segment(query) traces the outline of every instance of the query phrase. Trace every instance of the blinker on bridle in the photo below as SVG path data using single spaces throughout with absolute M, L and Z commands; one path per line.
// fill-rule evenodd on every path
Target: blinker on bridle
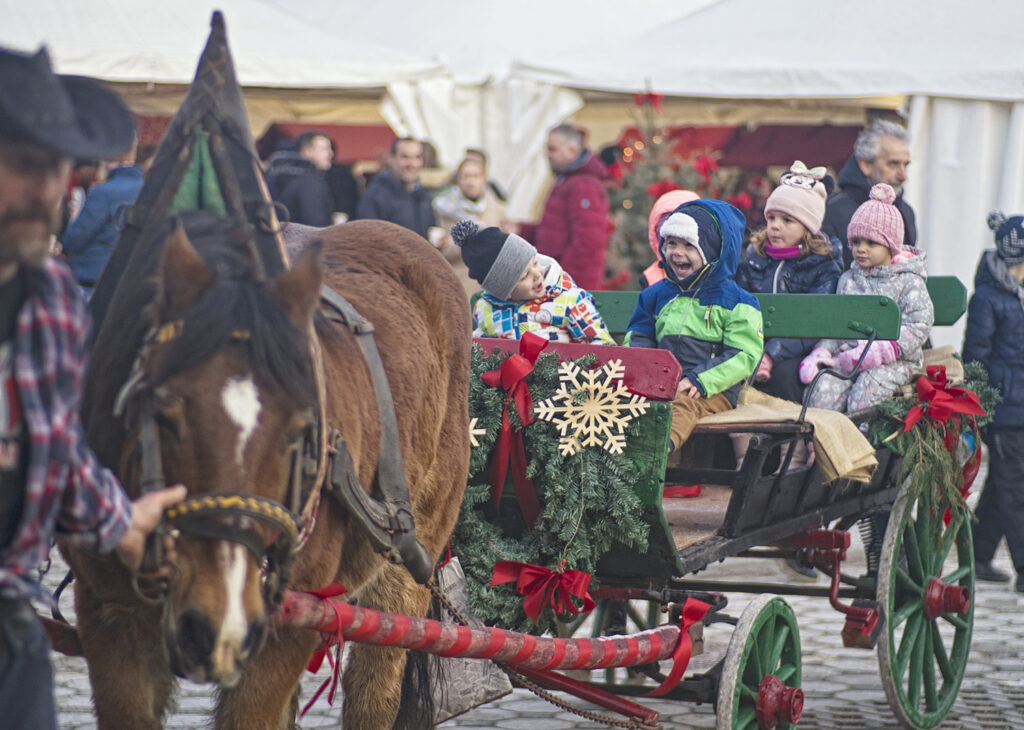
M 160 603 L 167 597 L 168 581 L 158 579 L 155 597 L 140 588 L 139 579 L 154 576 L 164 566 L 163 539 L 168 524 L 181 533 L 203 538 L 229 541 L 244 546 L 261 565 L 264 575 L 263 594 L 269 611 L 275 610 L 281 603 L 298 539 L 299 529 L 296 517 L 302 486 L 303 435 L 289 446 L 290 466 L 288 496 L 291 509 L 271 499 L 255 495 L 224 493 L 194 496 L 166 509 L 160 524 L 147 538 L 141 568 L 131 579 L 136 593 L 147 602 Z M 141 469 L 139 488 L 142 494 L 162 489 L 166 486 L 162 465 L 159 430 L 155 416 L 154 390 L 145 382 L 144 364 L 154 349 L 178 338 L 184 329 L 184 320 L 178 319 L 150 328 L 134 361 L 131 373 L 115 399 L 114 417 L 125 416 L 128 402 L 141 395 L 137 416 L 139 429 L 137 450 Z M 231 335 L 231 342 L 243 342 L 251 339 L 250 331 L 236 328 Z M 273 536 L 268 543 L 252 523 L 259 522 L 271 528 Z

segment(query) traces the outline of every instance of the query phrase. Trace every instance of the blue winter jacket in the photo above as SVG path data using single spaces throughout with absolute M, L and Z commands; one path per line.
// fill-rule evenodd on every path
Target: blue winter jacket
M 1000 389 L 1003 400 L 996 408 L 992 425 L 998 427 L 1024 427 L 1024 288 L 1010 273 L 995 251 L 988 251 L 983 255 L 976 272 L 974 293 L 969 303 L 963 352 L 963 362 L 978 361 L 984 365 L 992 384 Z
M 734 278 L 742 288 L 752 293 L 791 293 L 834 294 L 842 271 L 842 244 L 837 238 L 831 238 L 832 248 L 831 255 L 810 254 L 801 258 L 776 260 L 758 255 L 753 245 L 749 246 Z M 813 349 L 816 339 L 782 338 L 771 338 L 766 341 L 764 349 L 774 362 L 805 356 Z
M 120 231 L 120 216 L 122 208 L 134 203 L 143 185 L 143 171 L 140 165 L 114 168 L 109 172 L 106 181 L 94 187 L 87 193 L 82 209 L 79 214 L 69 225 L 61 241 L 62 249 L 77 280 L 84 286 L 93 286 L 98 279 L 112 250 Z
M 683 204 L 678 210 L 694 205 L 703 207 L 716 218 L 722 234 L 722 255 L 705 269 L 680 282 L 666 266 L 666 278 L 642 290 L 627 330 L 626 345 L 668 349 L 682 365 L 683 375 L 696 385 L 705 397 L 721 392 L 735 406 L 741 385 L 756 367 L 763 353 L 762 319 L 757 298 L 739 287 L 733 279 L 740 253 L 745 220 L 741 212 L 729 204 L 718 200 L 703 199 Z

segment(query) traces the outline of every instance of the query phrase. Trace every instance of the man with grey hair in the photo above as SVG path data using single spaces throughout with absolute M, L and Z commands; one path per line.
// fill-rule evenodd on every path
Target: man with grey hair
M 843 248 L 844 268 L 849 268 L 852 261 L 852 253 L 847 242 L 847 227 L 856 209 L 868 199 L 871 187 L 878 183 L 887 183 L 897 192 L 896 204 L 904 221 L 904 245 L 917 246 L 917 231 L 914 211 L 903 198 L 903 186 L 907 178 L 907 169 L 910 163 L 908 131 L 899 124 L 876 118 L 857 136 L 853 155 L 838 174 L 839 191 L 832 194 L 827 201 L 822 233 L 842 240 Z
M 557 178 L 546 203 L 540 223 L 523 225 L 521 231 L 524 238 L 533 242 L 539 253 L 555 258 L 582 289 L 602 289 L 609 232 L 608 224 L 609 202 L 604 181 L 608 176 L 607 169 L 598 157 L 585 148 L 581 130 L 570 124 L 562 124 L 549 131 L 546 149 L 549 165 Z

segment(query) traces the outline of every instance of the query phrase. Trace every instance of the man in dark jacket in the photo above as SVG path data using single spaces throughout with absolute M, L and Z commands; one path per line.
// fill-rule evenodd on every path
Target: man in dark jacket
M 1007 216 L 994 210 L 987 219 L 995 234 L 996 251 L 986 251 L 977 269 L 974 292 L 969 304 L 963 352 L 963 362 L 978 361 L 984 366 L 991 384 L 999 389 L 1003 400 L 995 408 L 993 421 L 982 432 L 989 451 L 988 475 L 975 511 L 978 520 L 973 535 L 977 580 L 1007 582 L 1011 577 L 990 564 L 1004 535 L 1017 576 L 1015 590 L 1024 594 L 1024 282 L 1024 216 Z
M 878 183 L 887 183 L 897 192 L 896 205 L 904 220 L 904 246 L 917 247 L 917 231 L 914 211 L 903 198 L 903 186 L 907 178 L 907 169 L 910 163 L 909 137 L 905 127 L 877 118 L 859 134 L 855 144 L 854 154 L 846 163 L 838 175 L 839 192 L 833 193 L 827 201 L 825 218 L 822 230 L 828 237 L 839 239 L 843 245 L 844 269 L 848 269 L 852 261 L 852 253 L 847 240 L 847 227 L 856 209 L 868 199 L 871 187 Z
M 326 175 L 333 162 L 334 156 L 333 146 L 330 139 L 322 132 L 310 131 L 300 134 L 296 139 L 295 152 L 282 151 L 272 155 L 267 171 L 268 187 L 274 200 L 281 203 L 288 209 L 290 221 L 312 226 L 321 227 L 333 225 L 335 203 Z
M 607 169 L 600 159 L 584 148 L 581 132 L 571 124 L 563 124 L 551 130 L 547 142 L 547 157 L 552 170 L 558 177 L 550 193 L 539 224 L 522 226 L 522 236 L 534 243 L 540 253 L 556 259 L 582 289 L 593 290 L 602 288 L 609 232 L 609 202 L 604 181 L 608 176 Z
M 144 182 L 142 166 L 135 164 L 137 146 L 133 145 L 129 152 L 110 169 L 105 181 L 89 190 L 79 215 L 70 223 L 61 240 L 62 248 L 71 269 L 86 295 L 89 296 L 105 265 L 120 231 L 120 217 L 124 209 L 133 203 L 138 196 Z
M 389 221 L 407 228 L 427 239 L 429 229 L 435 225 L 435 220 L 431 193 L 420 184 L 420 176 L 423 166 L 423 146 L 420 141 L 410 138 L 399 138 L 393 142 L 390 151 L 389 166 L 374 176 L 358 205 L 358 218 L 363 219 L 375 219 Z

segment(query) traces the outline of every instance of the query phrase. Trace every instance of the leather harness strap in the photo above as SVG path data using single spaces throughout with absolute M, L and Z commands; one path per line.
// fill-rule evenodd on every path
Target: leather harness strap
M 391 563 L 404 564 L 417 583 L 426 584 L 433 573 L 433 561 L 425 548 L 416 537 L 409 493 L 400 446 L 398 428 L 390 386 L 373 336 L 374 326 L 335 290 L 325 285 L 321 291 L 321 302 L 327 306 L 321 310 L 328 319 L 347 328 L 355 337 L 371 375 L 377 399 L 381 431 L 380 455 L 375 482 L 382 499 L 378 501 L 363 489 L 344 440 L 338 435 L 332 439 L 334 450 L 330 485 L 363 526 L 378 550 L 386 554 Z

